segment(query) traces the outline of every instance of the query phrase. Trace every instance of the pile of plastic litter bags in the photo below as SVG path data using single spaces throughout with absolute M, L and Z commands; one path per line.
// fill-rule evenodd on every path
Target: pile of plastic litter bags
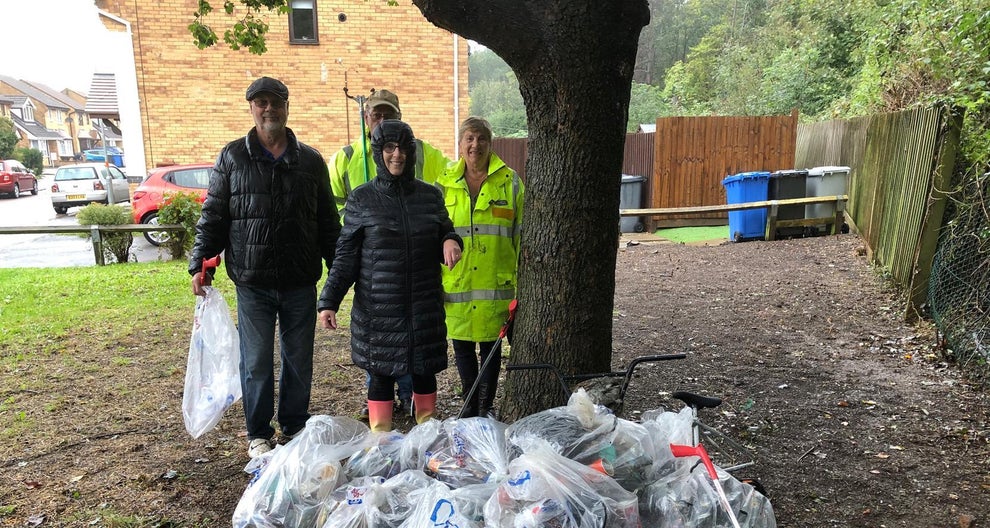
M 695 458 L 674 458 L 668 445 L 691 443 L 691 410 L 676 413 L 659 410 L 645 413 L 639 423 L 621 419 L 593 401 L 579 389 L 564 406 L 532 414 L 509 425 L 484 417 L 427 421 L 407 432 L 372 433 L 364 423 L 346 417 L 312 416 L 303 432 L 287 444 L 251 461 L 245 469 L 252 477 L 233 514 L 233 527 L 396 528 L 429 527 L 473 528 L 490 527 L 523 528 L 716 527 L 733 526 L 709 476 Z M 776 521 L 768 498 L 718 468 L 719 479 L 740 527 L 776 527 Z

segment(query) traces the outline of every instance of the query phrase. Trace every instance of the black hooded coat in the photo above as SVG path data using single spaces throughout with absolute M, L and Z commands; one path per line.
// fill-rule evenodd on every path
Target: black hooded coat
M 396 377 L 409 373 L 418 375 L 435 374 L 448 366 L 445 318 L 441 277 L 444 240 L 453 239 L 463 248 L 462 239 L 456 234 L 438 189 L 414 177 L 416 149 L 411 128 L 402 121 L 385 120 L 371 134 L 371 143 L 378 174 L 368 183 L 357 187 L 348 197 L 344 211 L 344 224 L 338 241 L 334 260 L 318 302 L 318 309 L 338 311 L 343 298 L 353 284 L 354 292 L 350 321 L 352 360 L 356 365 L 377 375 Z M 404 172 L 396 177 L 387 170 L 383 158 L 383 148 L 386 143 L 397 143 L 406 156 Z

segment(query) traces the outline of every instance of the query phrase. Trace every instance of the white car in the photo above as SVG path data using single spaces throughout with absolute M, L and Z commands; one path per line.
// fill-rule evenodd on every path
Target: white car
M 101 162 L 66 165 L 58 168 L 54 176 L 54 182 L 51 188 L 51 199 L 53 208 L 57 214 L 65 214 L 70 207 L 87 205 L 91 203 L 111 204 L 110 203 L 130 202 L 130 189 L 126 175 L 117 167 L 112 164 L 108 166 Z M 108 194 L 112 194 L 112 200 L 108 200 Z

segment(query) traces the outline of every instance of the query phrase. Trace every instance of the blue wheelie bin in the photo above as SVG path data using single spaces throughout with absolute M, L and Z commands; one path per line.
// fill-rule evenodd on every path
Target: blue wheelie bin
M 721 181 L 726 190 L 727 204 L 736 204 L 768 200 L 768 186 L 771 173 L 766 171 L 740 173 L 727 177 Z M 746 210 L 729 212 L 729 239 L 736 242 L 748 240 L 764 240 L 767 218 L 767 212 L 765 208 L 758 208 Z

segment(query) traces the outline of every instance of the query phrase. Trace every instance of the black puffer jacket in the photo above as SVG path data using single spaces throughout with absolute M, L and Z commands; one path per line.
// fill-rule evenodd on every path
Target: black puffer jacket
M 244 138 L 230 142 L 220 152 L 211 176 L 208 193 L 197 227 L 197 235 L 190 255 L 189 272 L 193 274 L 201 270 L 202 261 L 225 251 L 226 272 L 235 284 L 263 288 L 292 289 L 316 284 L 323 274 L 323 260 L 329 268 L 332 262 L 336 240 L 340 232 L 339 217 L 332 200 L 326 163 L 318 151 L 298 141 L 292 131 L 287 129 L 289 144 L 284 155 L 276 162 L 265 152 L 258 141 L 256 132 L 253 128 Z
M 442 242 L 453 238 L 463 247 L 461 239 L 455 232 L 438 189 L 414 178 L 415 152 L 411 128 L 399 121 L 383 121 L 372 134 L 372 145 L 377 174 L 372 181 L 357 188 L 349 195 L 344 211 L 344 225 L 337 245 L 336 256 L 319 300 L 318 308 L 337 311 L 348 289 L 354 285 L 354 294 L 350 320 L 352 359 L 356 365 L 379 375 L 396 377 L 408 373 L 420 375 L 437 373 L 447 368 L 447 342 L 440 267 L 443 262 Z M 407 155 L 405 172 L 397 177 L 388 173 L 382 158 L 382 145 L 396 141 Z

